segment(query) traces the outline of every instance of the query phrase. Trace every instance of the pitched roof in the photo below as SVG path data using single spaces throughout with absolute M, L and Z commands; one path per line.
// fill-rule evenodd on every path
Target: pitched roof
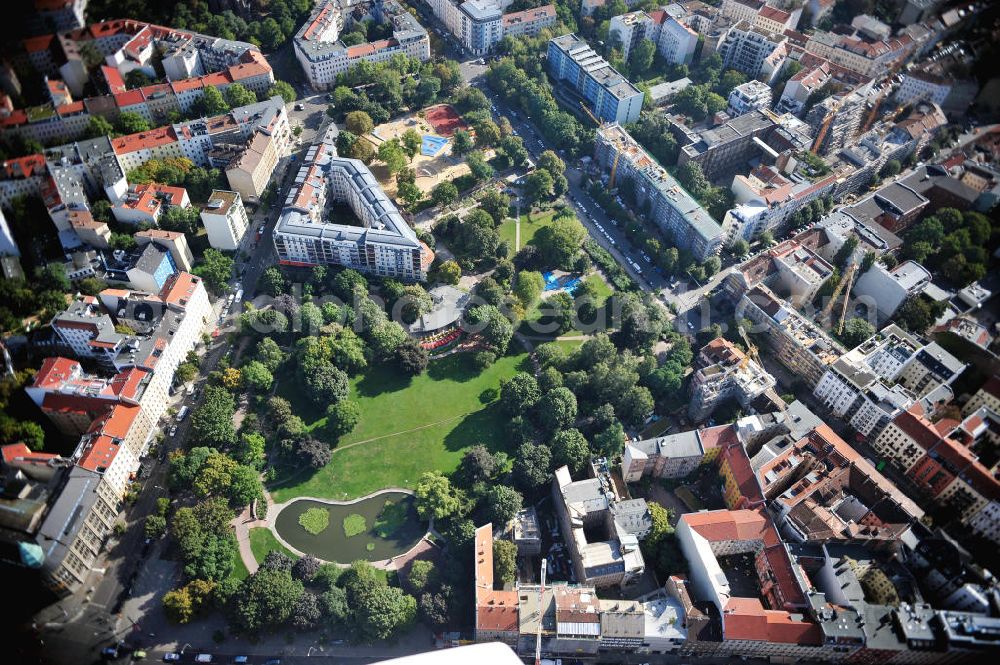
M 822 645 L 822 632 L 818 625 L 801 619 L 785 611 L 766 610 L 757 598 L 729 598 L 723 612 L 724 640 L 743 640 L 764 641 L 787 644 Z
M 764 18 L 786 24 L 791 17 L 790 13 L 769 5 L 766 5 L 758 11 L 758 15 Z
M 177 305 L 186 306 L 190 299 L 193 295 L 201 281 L 199 277 L 183 271 L 171 276 L 164 285 L 159 295 L 164 302 Z
M 721 453 L 722 459 L 726 461 L 742 497 L 754 504 L 760 504 L 764 503 L 764 497 L 757 478 L 745 449 L 741 444 L 737 443 L 733 445 L 728 445 L 723 448 Z
M 126 154 L 143 149 L 147 149 L 175 142 L 177 138 L 172 127 L 168 125 L 150 130 L 112 139 L 112 146 L 116 154 Z
M 729 541 L 762 540 L 767 547 L 779 543 L 778 535 L 770 521 L 760 510 L 718 510 L 684 514 L 680 518 L 694 531 L 710 542 L 716 541 Z
M 80 362 L 62 357 L 49 357 L 44 360 L 42 366 L 36 374 L 33 383 L 33 387 L 40 388 L 48 390 L 57 388 L 64 384 L 74 373 L 80 371 Z
M 497 631 L 516 632 L 519 626 L 518 595 L 516 591 L 494 590 L 493 547 L 492 522 L 477 528 L 475 532 L 475 546 L 476 629 L 480 631 Z
M 980 390 L 995 397 L 1000 398 L 1000 376 L 993 375 L 984 383 Z
M 35 452 L 30 449 L 22 442 L 0 446 L 0 454 L 4 463 L 9 465 L 14 463 L 47 465 L 49 461 L 59 457 L 57 454 L 51 453 Z

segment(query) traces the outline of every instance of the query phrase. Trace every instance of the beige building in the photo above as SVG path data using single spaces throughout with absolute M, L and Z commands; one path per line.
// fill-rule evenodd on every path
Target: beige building
M 1000 413 L 1000 376 L 993 376 L 973 395 L 963 409 L 963 415 L 967 416 L 983 407 L 986 407 L 996 413 Z
M 249 141 L 246 148 L 226 169 L 226 174 L 231 187 L 245 200 L 254 201 L 259 200 L 267 186 L 280 157 L 280 152 L 276 141 L 273 137 L 262 131 L 257 131 Z
M 159 243 L 167 248 L 179 270 L 190 273 L 194 261 L 193 256 L 183 233 L 163 230 L 154 228 L 135 233 L 134 237 L 140 247 L 153 242 Z
M 208 233 L 209 243 L 213 248 L 232 251 L 236 250 L 249 225 L 247 214 L 240 193 L 235 191 L 219 190 L 213 190 L 209 198 L 208 203 L 201 213 L 201 218 Z
M 107 223 L 95 220 L 89 210 L 72 210 L 67 215 L 70 226 L 82 242 L 98 249 L 110 249 L 111 232 Z

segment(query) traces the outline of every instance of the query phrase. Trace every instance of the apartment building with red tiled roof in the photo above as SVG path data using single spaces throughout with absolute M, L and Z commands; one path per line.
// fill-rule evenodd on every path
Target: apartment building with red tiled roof
M 513 590 L 495 590 L 493 551 L 493 531 L 492 522 L 476 528 L 474 545 L 475 565 L 475 632 L 477 641 L 500 641 L 515 646 L 518 639 L 518 592 Z
M 47 78 L 52 100 L 47 106 L 8 114 L 2 121 L 5 128 L 22 136 L 46 142 L 76 139 L 87 126 L 92 113 L 114 120 L 120 112 L 134 112 L 153 124 L 165 122 L 175 113 L 188 114 L 207 86 L 215 87 L 222 91 L 237 82 L 256 94 L 264 94 L 274 83 L 273 72 L 263 56 L 252 44 L 213 38 L 131 20 L 116 20 L 93 25 L 88 28 L 24 40 L 19 58 L 28 62 Z M 106 60 L 100 67 L 103 83 L 109 94 L 83 99 L 84 87 L 90 77 L 79 51 L 83 44 L 93 44 Z M 153 74 L 153 52 L 158 53 L 168 81 L 130 90 L 125 87 L 124 74 L 135 69 Z
M 896 417 L 872 444 L 875 451 L 904 473 L 919 491 L 938 505 L 954 511 L 962 522 L 993 542 L 1000 543 L 1000 480 L 997 473 L 984 465 L 975 452 L 977 448 L 992 446 L 1000 439 L 1000 417 L 986 407 L 970 413 L 958 426 L 938 428 L 925 414 L 922 406 L 918 403 Z

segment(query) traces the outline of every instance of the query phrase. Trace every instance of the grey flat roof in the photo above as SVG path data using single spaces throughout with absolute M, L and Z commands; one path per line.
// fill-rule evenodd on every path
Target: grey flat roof
M 469 16 L 475 20 L 479 21 L 498 20 L 502 17 L 502 11 L 499 5 L 493 2 L 486 0 L 467 0 L 460 5 L 460 9 Z
M 71 544 L 98 497 L 97 488 L 101 481 L 101 474 L 75 466 L 68 472 L 66 482 L 49 511 L 39 530 L 37 540 L 45 555 L 44 567 L 49 570 L 57 568 L 65 557 Z

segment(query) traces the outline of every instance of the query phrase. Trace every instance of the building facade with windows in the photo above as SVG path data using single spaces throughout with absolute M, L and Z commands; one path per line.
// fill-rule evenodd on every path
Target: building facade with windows
M 246 232 L 249 225 L 249 220 L 240 193 L 235 191 L 213 190 L 205 207 L 201 212 L 201 219 L 207 231 L 210 245 L 217 249 L 233 251 L 239 248 L 240 243 Z
M 360 62 L 386 62 L 398 53 L 424 61 L 430 59 L 430 48 L 429 37 L 425 28 L 399 4 L 393 0 L 378 3 L 378 16 L 366 15 L 370 19 L 389 22 L 392 26 L 392 38 L 350 46 L 345 45 L 339 36 L 349 21 L 359 21 L 366 16 L 356 17 L 335 0 L 325 0 L 315 6 L 312 13 L 293 38 L 294 53 L 311 87 L 318 90 L 331 89 L 338 76 Z
M 606 170 L 614 173 L 615 183 L 625 178 L 634 180 L 640 206 L 649 201 L 650 207 L 649 217 L 671 238 L 678 247 L 692 252 L 700 262 L 720 252 L 724 234 L 722 228 L 701 205 L 618 124 L 608 124 L 598 128 L 595 149 L 596 160 Z
M 638 121 L 645 95 L 614 69 L 583 40 L 572 33 L 551 39 L 548 48 L 548 66 L 550 74 L 580 96 L 583 103 L 589 103 L 592 113 L 602 120 L 623 125 Z
M 282 209 L 273 236 L 279 260 L 285 265 L 343 265 L 364 272 L 410 281 L 424 281 L 434 253 L 419 240 L 362 161 L 337 157 L 335 142 L 336 130 L 334 126 L 319 142 L 310 147 Z M 328 221 L 329 205 L 334 202 L 346 203 L 352 210 L 361 225 L 348 225 Z

